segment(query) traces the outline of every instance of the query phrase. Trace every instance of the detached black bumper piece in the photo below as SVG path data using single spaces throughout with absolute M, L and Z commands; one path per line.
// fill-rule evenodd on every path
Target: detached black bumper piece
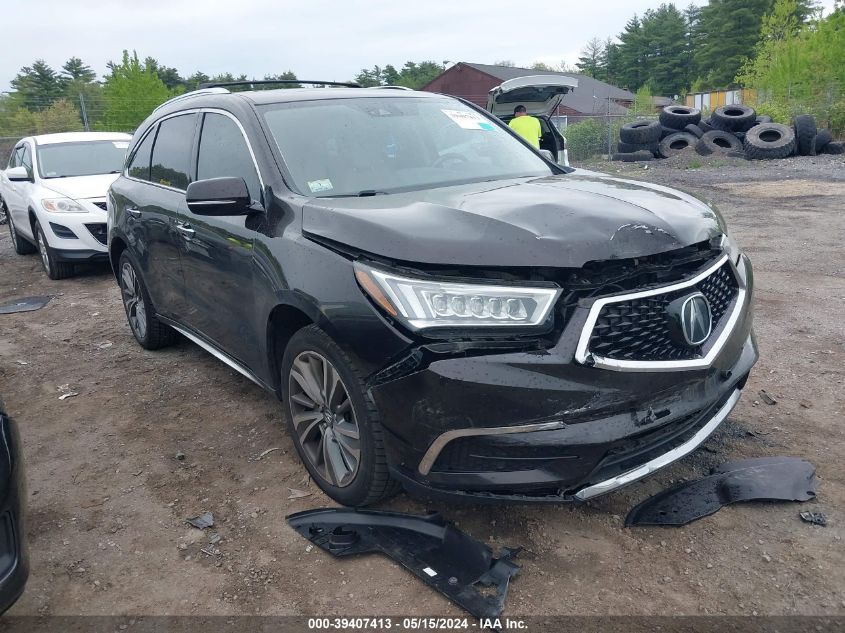
M 626 519 L 626 526 L 646 525 L 681 526 L 714 513 L 722 507 L 731 503 L 756 500 L 807 501 L 815 498 L 816 479 L 815 468 L 810 462 L 795 457 L 769 457 L 741 460 L 726 463 L 714 469 L 709 476 L 698 480 L 683 483 L 650 497 L 630 511 Z
M 15 603 L 23 591 L 28 577 L 29 569 L 27 550 L 24 539 L 23 510 L 22 506 L 24 481 L 23 465 L 20 452 L 20 442 L 15 423 L 3 413 L 3 404 L 0 400 L 0 613 L 4 612 Z
M 286 517 L 288 524 L 301 535 L 330 554 L 340 557 L 372 552 L 379 552 L 393 559 L 427 584 L 477 618 L 496 618 L 502 613 L 510 580 L 521 568 L 510 560 L 520 549 L 503 548 L 500 558 L 495 558 L 491 549 L 449 524 L 438 514 L 420 516 L 400 513 L 356 510 L 339 508 L 329 508 L 299 512 Z M 495 595 L 479 591 L 479 587 L 494 587 Z

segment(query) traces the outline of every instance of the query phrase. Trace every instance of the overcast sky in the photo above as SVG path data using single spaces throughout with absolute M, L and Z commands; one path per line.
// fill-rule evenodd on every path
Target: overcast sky
M 617 35 L 632 15 L 660 5 L 659 0 L 602 0 L 595 2 L 480 0 L 214 0 L 4 0 L 0 90 L 9 90 L 9 82 L 22 67 L 41 57 L 57 69 L 71 56 L 80 57 L 102 76 L 109 60 L 119 60 L 122 49 L 136 50 L 141 58 L 152 56 L 186 76 L 198 70 L 210 75 L 227 72 L 258 78 L 291 69 L 302 79 L 349 80 L 362 68 L 391 63 L 399 68 L 406 60 L 464 61 L 486 63 L 507 59 L 524 66 L 538 60 L 553 64 L 575 62 L 584 43 L 591 38 Z M 830 10 L 834 0 L 824 0 L 821 4 Z

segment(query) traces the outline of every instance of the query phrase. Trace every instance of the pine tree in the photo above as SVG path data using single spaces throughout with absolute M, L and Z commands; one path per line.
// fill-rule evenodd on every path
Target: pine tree
M 580 72 L 594 78 L 600 78 L 600 75 L 604 74 L 606 61 L 605 47 L 605 43 L 595 37 L 588 41 L 583 49 L 576 65 Z
M 69 81 L 93 82 L 96 78 L 96 73 L 78 57 L 71 57 L 62 67 L 61 75 Z
M 55 71 L 41 59 L 35 61 L 31 67 L 27 66 L 22 68 L 15 78 L 11 80 L 11 87 L 21 95 L 22 106 L 33 112 L 41 111 L 49 107 L 63 95 L 63 83 Z

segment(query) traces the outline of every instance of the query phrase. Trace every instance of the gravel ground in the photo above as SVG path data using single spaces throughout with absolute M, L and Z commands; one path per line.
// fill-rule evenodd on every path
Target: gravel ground
M 4 228 L 0 241 L 0 301 L 36 294 L 56 295 L 41 311 L 0 317 L 0 391 L 21 428 L 27 469 L 32 574 L 24 595 L 10 613 L 18 615 L 192 614 L 461 615 L 458 609 L 387 560 L 374 555 L 338 561 L 314 549 L 284 524 L 285 514 L 330 504 L 306 475 L 283 428 L 279 402 L 189 342 L 155 353 L 137 347 L 125 322 L 116 286 L 107 269 L 91 269 L 70 281 L 47 280 L 36 256 L 16 257 Z M 720 159 L 674 159 L 639 165 L 602 165 L 607 171 L 684 188 L 718 204 L 756 268 L 756 328 L 762 356 L 732 417 L 702 450 L 645 481 L 581 507 L 437 507 L 448 519 L 493 546 L 522 545 L 523 572 L 512 584 L 506 615 L 677 614 L 845 614 L 845 429 L 842 424 L 845 365 L 845 213 L 845 159 L 827 156 L 762 163 Z M 624 515 L 633 505 L 679 479 L 695 477 L 727 459 L 770 455 L 799 455 L 816 463 L 820 480 L 816 502 L 739 504 L 681 529 L 623 528 Z M 824 528 L 801 523 L 797 514 L 806 508 L 826 513 L 830 524 Z M 202 532 L 185 524 L 184 518 L 213 511 L 216 526 Z M 421 512 L 429 507 L 402 494 L 385 507 Z M 765 405 L 757 394 L 764 388 L 778 403 Z M 79 395 L 59 401 L 62 384 Z

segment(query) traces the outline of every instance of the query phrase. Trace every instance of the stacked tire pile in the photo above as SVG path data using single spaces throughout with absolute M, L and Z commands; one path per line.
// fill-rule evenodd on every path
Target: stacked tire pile
M 772 122 L 768 116 L 758 116 L 753 108 L 741 104 L 718 107 L 707 119 L 702 119 L 700 109 L 682 106 L 667 106 L 661 111 L 659 120 L 640 120 L 624 125 L 620 131 L 620 140 L 614 160 L 629 162 L 665 158 L 692 151 L 704 156 L 715 154 L 758 160 L 785 158 L 792 155 L 813 156 L 819 154 L 845 154 L 845 144 L 833 142 L 829 130 L 818 130 L 815 120 L 810 114 L 795 117 L 792 127 Z

